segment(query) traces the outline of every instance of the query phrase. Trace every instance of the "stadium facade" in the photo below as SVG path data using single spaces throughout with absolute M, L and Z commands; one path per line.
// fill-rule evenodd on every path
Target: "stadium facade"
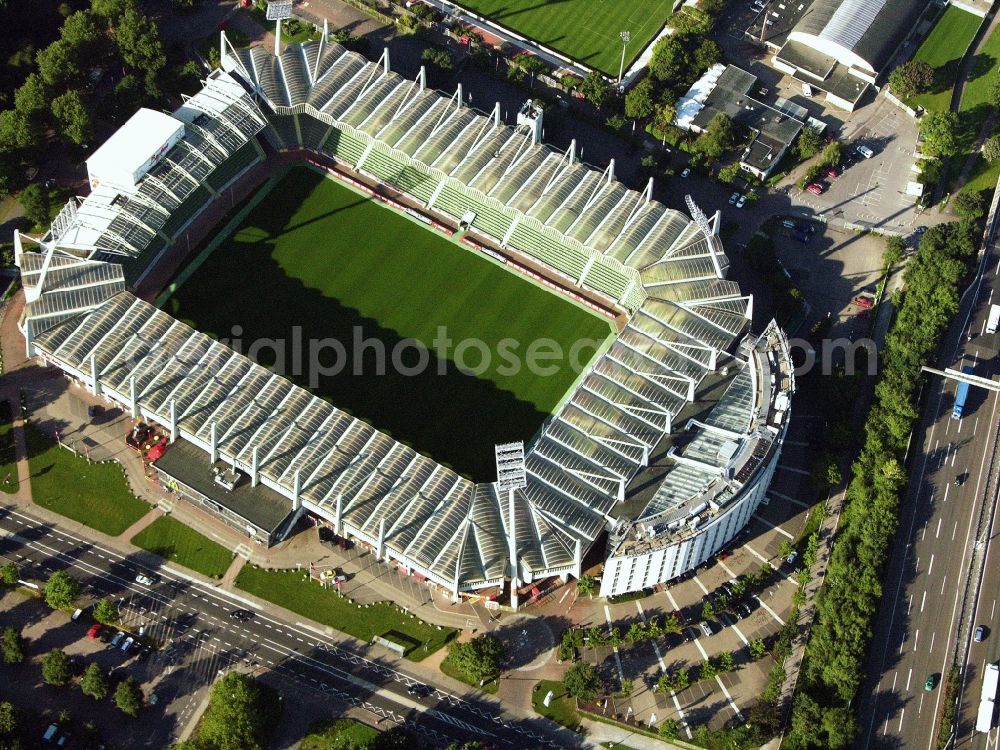
M 70 202 L 35 248 L 14 234 L 26 301 L 20 324 L 28 350 L 140 419 L 159 424 L 184 451 L 203 457 L 205 477 L 213 470 L 262 493 L 216 504 L 219 515 L 264 543 L 279 541 L 306 512 L 455 595 L 553 576 L 581 576 L 584 557 L 599 543 L 607 546 L 601 594 L 620 594 L 667 581 L 704 562 L 734 539 L 761 502 L 778 460 L 795 385 L 786 337 L 773 321 L 760 336 L 748 332 L 753 300 L 726 278 L 728 263 L 713 223 L 692 206 L 694 220 L 651 199 L 651 189 L 632 191 L 614 179 L 614 163 L 599 171 L 579 161 L 574 143 L 563 152 L 541 143 L 540 112 L 527 105 L 513 128 L 501 121 L 499 105 L 489 115 L 471 109 L 459 90 L 449 97 L 390 71 L 387 53 L 376 63 L 324 39 L 288 47 L 278 58 L 260 47 L 235 51 L 222 36 L 223 69 L 211 73 L 200 91 L 171 115 L 142 110 L 89 159 L 92 193 Z M 628 317 L 616 338 L 585 372 L 526 448 L 523 486 L 501 493 L 496 483 L 473 483 L 163 312 L 131 292 L 198 217 L 258 163 L 281 151 L 322 156 L 346 174 L 393 189 L 434 220 L 465 223 L 487 253 L 530 261 L 556 281 Z M 255 521 L 254 497 L 281 506 L 269 529 Z M 172 485 L 180 494 L 197 495 L 190 487 Z

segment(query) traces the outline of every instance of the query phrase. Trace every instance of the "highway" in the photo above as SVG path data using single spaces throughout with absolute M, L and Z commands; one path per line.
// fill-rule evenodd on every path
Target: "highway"
M 270 670 L 294 683 L 294 689 L 328 696 L 331 704 L 352 705 L 370 713 L 383 729 L 400 723 L 435 744 L 474 739 L 500 747 L 537 748 L 584 747 L 585 741 L 543 719 L 527 720 L 505 714 L 496 701 L 454 695 L 361 652 L 363 645 L 349 639 L 331 637 L 305 622 L 282 622 L 249 600 L 188 577 L 168 567 L 150 568 L 87 540 L 75 537 L 23 512 L 0 508 L 0 562 L 11 560 L 20 563 L 23 574 L 43 579 L 53 570 L 68 569 L 94 598 L 111 596 L 133 616 L 142 618 L 147 636 L 165 645 L 153 658 L 180 670 L 195 650 L 208 646 L 227 664 L 257 670 Z M 160 579 L 150 587 L 134 583 L 135 573 L 153 570 Z M 238 622 L 229 616 L 237 608 L 250 608 L 256 615 L 247 622 Z M 426 695 L 408 695 L 407 687 L 426 685 Z
M 952 418 L 957 383 L 926 374 L 927 405 L 911 440 L 908 461 L 911 479 L 900 512 L 899 526 L 883 582 L 883 603 L 876 620 L 867 677 L 858 700 L 861 732 L 854 746 L 861 748 L 909 748 L 937 748 L 936 721 L 943 709 L 943 682 L 952 664 L 970 559 L 976 540 L 976 522 L 985 493 L 994 494 L 997 485 L 990 481 L 998 414 L 998 393 L 972 387 L 961 419 Z M 953 326 L 940 350 L 947 366 L 960 370 L 971 364 L 975 375 L 996 379 L 999 334 L 985 334 L 985 322 L 998 285 L 996 247 L 990 248 L 982 281 L 964 297 L 958 319 L 965 324 Z M 1000 579 L 1000 572 L 992 570 L 980 599 L 991 619 L 998 614 L 992 606 Z M 1000 649 L 999 636 L 972 649 L 971 662 L 983 661 L 985 649 Z M 975 705 L 969 715 L 963 707 L 960 729 L 975 722 Z M 974 684 L 975 699 L 978 705 L 978 683 Z M 986 747 L 978 740 L 969 747 Z

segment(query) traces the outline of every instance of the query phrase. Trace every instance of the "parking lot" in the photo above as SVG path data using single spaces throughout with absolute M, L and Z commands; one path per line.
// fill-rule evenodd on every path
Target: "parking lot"
M 787 563 L 781 555 L 782 547 L 799 539 L 806 525 L 812 491 L 808 471 L 822 435 L 811 416 L 795 416 L 770 491 L 742 537 L 735 544 L 692 575 L 639 600 L 605 604 L 579 599 L 569 615 L 580 627 L 615 627 L 624 635 L 633 622 L 676 613 L 684 623 L 683 633 L 619 648 L 617 652 L 606 646 L 582 651 L 582 658 L 596 665 L 608 685 L 616 686 L 622 679 L 633 681 L 632 696 L 619 700 L 606 710 L 655 724 L 671 717 L 685 722 L 691 727 L 706 723 L 715 730 L 756 702 L 767 683 L 767 674 L 774 662 L 770 655 L 753 662 L 747 649 L 751 640 L 761 639 L 770 645 L 791 609 L 797 585 L 793 576 L 797 565 Z M 707 658 L 717 659 L 724 651 L 733 653 L 737 670 L 696 682 L 673 694 L 653 690 L 660 675 L 686 667 L 694 678 L 698 666 Z M 706 601 L 720 602 L 727 583 L 748 573 L 759 573 L 766 563 L 775 569 L 771 576 L 738 597 L 731 597 L 726 611 L 705 620 L 701 612 Z

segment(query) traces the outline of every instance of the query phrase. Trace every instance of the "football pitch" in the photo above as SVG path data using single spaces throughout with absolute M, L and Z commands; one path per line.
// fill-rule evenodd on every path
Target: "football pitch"
M 220 340 L 398 440 L 477 481 L 494 480 L 493 444 L 531 438 L 613 331 L 609 321 L 363 195 L 306 167 L 292 168 L 166 301 L 165 311 Z M 545 357 L 558 349 L 563 358 Z M 428 347 L 422 353 L 412 339 Z
M 551 0 L 545 3 L 534 0 L 458 0 L 458 4 L 586 65 L 596 68 L 610 76 L 617 77 L 621 63 L 622 45 L 620 33 L 629 30 L 631 38 L 625 50 L 625 68 L 634 60 L 659 31 L 671 14 L 672 3 L 668 0 Z

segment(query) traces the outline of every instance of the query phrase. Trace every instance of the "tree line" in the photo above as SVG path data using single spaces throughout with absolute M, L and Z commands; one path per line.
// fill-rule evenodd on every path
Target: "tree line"
M 908 480 L 902 461 L 911 431 L 919 415 L 918 396 L 922 379 L 921 367 L 931 361 L 944 331 L 959 309 L 959 285 L 968 270 L 968 259 L 975 254 L 978 226 L 967 220 L 933 227 L 923 237 L 905 272 L 905 291 L 899 294 L 897 315 L 881 353 L 881 375 L 875 389 L 875 399 L 866 421 L 864 444 L 852 468 L 852 477 L 817 611 L 792 708 L 786 746 L 794 750 L 813 748 L 836 750 L 850 746 L 859 727 L 851 706 L 866 675 L 866 663 L 876 615 L 883 596 L 882 575 L 898 525 L 899 506 Z

